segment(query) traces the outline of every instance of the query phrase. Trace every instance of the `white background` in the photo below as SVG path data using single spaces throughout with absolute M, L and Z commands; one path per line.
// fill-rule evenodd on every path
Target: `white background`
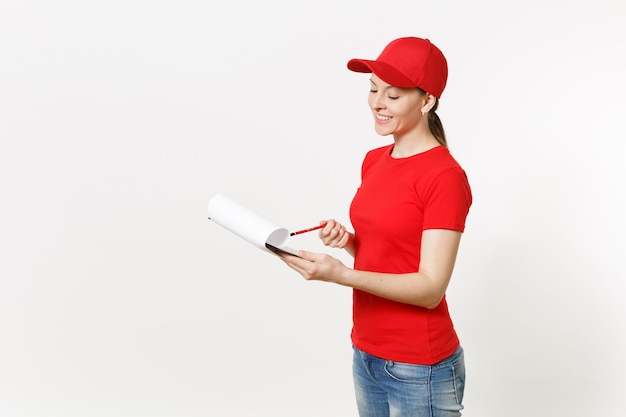
M 399 36 L 427 36 L 446 53 L 451 74 L 439 108 L 453 154 L 467 170 L 475 196 L 448 297 L 467 360 L 466 417 L 623 416 L 625 360 L 624 252 L 625 216 L 626 17 L 619 0 L 577 1 L 351 1 L 45 1 L 25 0 L 0 2 L 0 417 L 63 416 L 356 416 L 351 379 L 350 317 L 351 291 L 346 288 L 304 280 L 276 259 L 205 219 L 207 202 L 214 193 L 222 193 L 292 230 L 332 217 L 348 224 L 347 208 L 359 182 L 360 163 L 366 151 L 391 141 L 375 134 L 366 101 L 369 77 L 344 68 L 350 57 L 375 58 L 389 41 Z M 332 253 L 349 262 L 340 251 L 324 249 L 312 233 L 292 239 L 292 245 Z

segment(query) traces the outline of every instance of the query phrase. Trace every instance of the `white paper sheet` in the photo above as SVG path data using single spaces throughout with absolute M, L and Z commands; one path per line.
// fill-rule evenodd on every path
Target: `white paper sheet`
M 281 227 L 257 213 L 245 207 L 225 196 L 221 194 L 216 194 L 210 200 L 208 206 L 208 218 L 257 247 L 265 251 L 272 253 L 276 251 L 284 251 L 297 256 L 297 250 L 286 246 L 290 238 L 290 232 L 286 229 Z

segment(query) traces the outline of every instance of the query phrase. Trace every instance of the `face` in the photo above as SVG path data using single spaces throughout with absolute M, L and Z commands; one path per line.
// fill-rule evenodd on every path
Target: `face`
M 379 78 L 373 73 L 370 80 L 371 87 L 368 99 L 368 103 L 373 113 L 375 124 L 375 129 L 377 133 L 383 136 L 392 134 L 397 138 L 404 136 L 412 132 L 416 132 L 422 119 L 422 110 L 428 99 L 428 97 L 415 88 L 399 88 L 386 83 Z

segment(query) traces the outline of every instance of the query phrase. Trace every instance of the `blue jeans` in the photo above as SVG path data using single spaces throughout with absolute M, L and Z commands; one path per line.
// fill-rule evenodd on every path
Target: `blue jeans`
M 359 417 L 456 417 L 461 416 L 465 377 L 465 370 L 463 349 L 459 347 L 451 356 L 432 366 L 401 363 L 378 358 L 354 348 L 353 367 L 353 374 Z

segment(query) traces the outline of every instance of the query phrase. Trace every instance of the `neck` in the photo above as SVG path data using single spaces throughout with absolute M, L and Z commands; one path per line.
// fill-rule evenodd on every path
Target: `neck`
M 440 145 L 432 133 L 429 130 L 427 133 L 416 135 L 397 137 L 399 136 L 394 136 L 394 146 L 390 156 L 396 158 L 404 158 L 425 152 Z

